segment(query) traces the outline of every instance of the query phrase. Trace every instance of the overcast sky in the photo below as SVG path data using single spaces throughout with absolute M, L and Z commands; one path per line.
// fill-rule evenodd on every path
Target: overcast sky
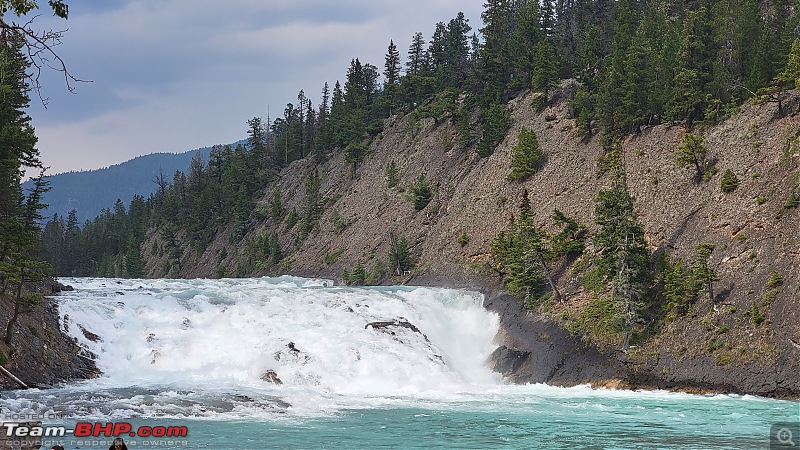
M 50 173 L 100 168 L 153 152 L 180 152 L 221 143 L 230 143 L 246 137 L 246 120 L 255 116 L 266 117 L 268 104 L 273 118 L 281 114 L 287 102 L 295 103 L 300 88 L 317 106 L 324 82 L 343 81 L 351 59 L 356 57 L 383 70 L 384 58 L 390 39 L 398 46 L 404 63 L 413 32 L 421 31 L 428 42 L 437 21 L 448 21 L 463 10 L 474 31 L 482 27 L 480 17 L 483 0 L 336 0 L 122 0 L 70 1 L 70 17 L 66 21 L 49 16 L 45 0 L 40 0 L 42 15 L 34 23 L 36 28 L 68 29 L 58 51 L 75 77 L 93 81 L 77 85 L 74 95 L 67 92 L 63 79 L 54 73 L 46 75 L 43 95 L 50 99 L 46 110 L 33 94 L 30 111 L 44 164 L 51 167 Z

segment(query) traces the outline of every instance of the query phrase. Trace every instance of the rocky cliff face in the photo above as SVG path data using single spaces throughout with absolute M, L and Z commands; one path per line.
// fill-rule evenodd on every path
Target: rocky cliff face
M 0 350 L 6 359 L 2 365 L 28 387 L 48 387 L 61 382 L 78 379 L 92 378 L 99 373 L 93 361 L 80 353 L 80 348 L 75 341 L 61 331 L 60 320 L 56 303 L 46 296 L 39 305 L 29 307 L 20 317 L 13 336 L 11 346 L 6 345 L 4 341 L 0 341 Z M 51 279 L 27 286 L 28 289 L 47 296 L 60 292 L 65 287 Z M 9 298 L 0 296 L 1 305 L 0 312 L 0 323 L 4 324 L 3 333 L 14 306 Z M 16 389 L 21 387 L 16 381 L 4 375 L 0 375 L 0 389 Z
M 794 92 L 783 106 L 791 113 L 779 119 L 776 104 L 748 104 L 726 121 L 701 132 L 720 171 L 707 182 L 693 183 L 691 169 L 677 165 L 674 152 L 686 130 L 680 124 L 648 127 L 623 141 L 622 149 L 628 184 L 652 250 L 690 261 L 699 242 L 716 245 L 709 262 L 719 275 L 714 302 L 701 300 L 686 319 L 669 322 L 642 347 L 623 354 L 610 349 L 600 350 L 564 330 L 564 318 L 586 306 L 588 296 L 569 264 L 561 264 L 556 277 L 566 301 L 546 310 L 528 313 L 500 295 L 487 296 L 487 306 L 502 314 L 504 327 L 493 363 L 513 381 L 563 384 L 623 380 L 623 385 L 718 390 L 777 396 L 800 396 L 800 325 L 798 303 L 800 292 L 800 209 L 786 202 L 800 189 L 799 96 Z M 318 228 L 302 241 L 296 238 L 297 232 L 273 225 L 269 219 L 253 224 L 241 244 L 233 244 L 229 231 L 219 233 L 214 242 L 199 254 L 187 247 L 181 259 L 181 276 L 256 275 L 278 272 L 336 278 L 361 262 L 369 271 L 386 264 L 391 232 L 408 239 L 416 266 L 410 274 L 383 279 L 384 283 L 436 284 L 477 288 L 498 287 L 498 280 L 486 269 L 491 241 L 516 212 L 523 189 L 530 191 L 537 225 L 552 229 L 551 213 L 555 207 L 593 229 L 594 200 L 598 190 L 608 187 L 609 179 L 598 175 L 598 160 L 603 153 L 597 137 L 578 139 L 567 101 L 571 88 L 568 82 L 542 109 L 532 107 L 536 94 L 523 94 L 508 103 L 513 123 L 505 139 L 489 157 L 478 158 L 473 147 L 460 145 L 459 132 L 449 117 L 417 119 L 412 116 L 389 118 L 382 134 L 371 143 L 370 152 L 354 171 L 339 153 L 318 167 L 326 206 Z M 534 130 L 548 159 L 541 170 L 522 183 L 507 181 L 512 148 L 522 127 Z M 280 267 L 262 271 L 236 270 L 252 264 L 255 237 L 276 230 L 288 256 Z M 304 159 L 286 167 L 277 183 L 287 207 L 301 210 L 306 177 L 314 164 Z M 386 186 L 386 166 L 394 160 L 402 188 L 411 184 L 422 172 L 433 187 L 433 201 L 418 212 L 403 191 Z M 145 246 L 149 276 L 164 276 L 165 257 L 156 231 Z M 741 181 L 732 193 L 721 192 L 720 176 L 730 168 Z M 275 187 L 269 187 L 259 207 L 265 211 Z M 765 320 L 758 324 L 750 319 L 755 304 Z M 781 281 L 775 284 L 773 273 L 779 273 Z

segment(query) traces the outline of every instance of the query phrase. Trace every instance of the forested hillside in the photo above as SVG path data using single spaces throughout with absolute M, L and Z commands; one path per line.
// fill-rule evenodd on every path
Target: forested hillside
M 794 297 L 800 288 L 797 222 L 800 163 L 797 83 L 800 76 L 797 1 L 678 2 L 621 0 L 563 2 L 487 1 L 480 30 L 474 31 L 462 15 L 436 25 L 429 41 L 415 33 L 403 64 L 395 43 L 390 42 L 382 69 L 353 58 L 343 83 L 323 86 L 320 105 L 314 107 L 303 90 L 276 120 L 250 119 L 247 145 L 214 147 L 207 159 L 195 158 L 189 170 L 164 181 L 149 198 L 137 197 L 79 229 L 73 221 L 50 221 L 43 233 L 49 258 L 60 274 L 139 277 L 234 276 L 290 273 L 334 276 L 350 284 L 400 283 L 426 276 L 452 282 L 477 278 L 497 280 L 539 318 L 578 335 L 597 349 L 623 349 L 625 362 L 643 383 L 687 385 L 778 395 L 798 395 L 800 387 L 794 355 L 800 338 Z M 525 343 L 506 335 L 508 348 L 524 349 Z
M 458 144 L 484 157 L 490 155 L 511 126 L 506 102 L 524 89 L 542 93 L 536 106 L 542 107 L 561 79 L 576 79 L 579 84 L 568 100 L 576 134 L 587 139 L 600 132 L 602 147 L 612 154 L 623 136 L 640 131 L 642 126 L 679 122 L 699 132 L 731 115 L 746 100 L 777 103 L 779 115 L 783 117 L 785 90 L 793 87 L 800 71 L 800 42 L 795 34 L 798 17 L 796 1 L 757 2 L 753 0 L 688 2 L 650 1 L 620 1 L 537 2 L 500 0 L 486 2 L 481 30 L 474 30 L 461 13 L 448 22 L 437 23 L 428 42 L 420 31 L 413 36 L 403 65 L 398 47 L 390 42 L 382 69 L 353 58 L 343 83 L 324 84 L 320 103 L 316 108 L 302 89 L 295 104 L 287 104 L 282 117 L 264 123 L 259 117 L 248 121 L 249 145 L 218 147 L 206 158 L 197 159 L 184 174 L 168 174 L 154 194 L 122 203 L 146 216 L 124 220 L 160 228 L 171 243 L 172 235 L 183 234 L 183 243 L 201 251 L 221 229 L 233 225 L 235 239 L 241 239 L 250 227 L 270 215 L 254 205 L 269 190 L 281 170 L 297 160 L 308 159 L 318 165 L 341 152 L 355 171 L 389 118 L 409 114 L 419 118 L 449 119 L 458 129 Z M 126 233 L 119 226 L 107 227 L 104 222 L 123 220 L 124 210 L 118 205 L 85 230 L 79 239 L 99 245 L 95 251 L 70 242 L 78 237 L 73 223 L 63 216 L 50 226 L 48 247 L 74 269 L 55 261 L 60 274 L 128 274 L 122 262 L 128 249 L 141 246 L 142 233 Z M 319 174 L 308 170 L 308 203 L 297 211 L 280 211 L 280 192 L 274 192 L 273 216 L 299 222 L 299 242 L 312 231 L 323 209 L 313 197 Z M 682 160 L 695 165 L 702 178 L 697 146 L 689 146 Z M 101 260 L 117 258 L 114 271 L 99 270 Z M 83 249 L 84 255 L 68 254 L 71 247 Z M 274 229 L 275 237 L 286 237 L 284 232 Z M 513 176 L 523 177 L 526 169 L 522 169 Z
M 47 207 L 42 209 L 41 215 L 49 219 L 56 215 L 64 220 L 74 208 L 78 226 L 83 226 L 84 222 L 100 216 L 103 209 L 111 210 L 118 199 L 128 206 L 136 194 L 146 198 L 157 190 L 157 180 L 162 174 L 170 179 L 176 171 L 186 171 L 194 155 L 198 152 L 207 159 L 211 149 L 207 147 L 197 150 L 180 153 L 158 153 L 141 156 L 122 163 L 99 169 L 88 171 L 70 172 L 47 176 L 50 190 L 43 194 L 42 201 Z M 23 191 L 32 189 L 33 181 L 28 181 L 22 184 Z

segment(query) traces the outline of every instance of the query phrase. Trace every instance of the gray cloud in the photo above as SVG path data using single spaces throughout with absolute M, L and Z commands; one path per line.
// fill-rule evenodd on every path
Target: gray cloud
M 239 139 L 246 134 L 246 119 L 265 115 L 269 104 L 274 117 L 281 113 L 287 102 L 295 102 L 300 88 L 316 103 L 323 84 L 343 80 L 351 58 L 356 57 L 380 67 L 390 39 L 405 53 L 414 32 L 421 31 L 428 40 L 436 22 L 449 20 L 461 9 L 476 31 L 480 26 L 481 1 L 410 1 L 362 0 L 328 1 L 184 0 L 158 1 L 108 1 L 73 3 L 68 21 L 43 16 L 36 20 L 39 27 L 70 28 L 59 51 L 77 77 L 92 79 L 92 83 L 79 85 L 75 95 L 67 93 L 57 74 L 47 74 L 45 95 L 51 99 L 46 110 L 34 99 L 30 113 L 40 138 L 39 149 L 52 172 L 95 168 L 124 161 L 138 155 L 161 151 L 175 152 Z

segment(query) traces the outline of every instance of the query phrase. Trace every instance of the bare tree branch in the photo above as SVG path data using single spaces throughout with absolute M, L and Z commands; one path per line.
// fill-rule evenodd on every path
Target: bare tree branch
M 62 44 L 62 37 L 67 30 L 56 31 L 51 29 L 47 30 L 37 30 L 33 29 L 33 22 L 41 15 L 36 15 L 22 25 L 15 22 L 7 22 L 0 14 L 0 39 L 5 40 L 16 38 L 21 40 L 29 61 L 34 69 L 32 74 L 28 74 L 32 89 L 37 93 L 43 106 L 47 107 L 48 101 L 42 94 L 42 88 L 41 77 L 44 70 L 53 70 L 63 74 L 65 84 L 69 92 L 74 93 L 77 83 L 88 83 L 92 80 L 84 80 L 76 77 L 69 70 L 65 62 L 56 51 L 55 47 Z

